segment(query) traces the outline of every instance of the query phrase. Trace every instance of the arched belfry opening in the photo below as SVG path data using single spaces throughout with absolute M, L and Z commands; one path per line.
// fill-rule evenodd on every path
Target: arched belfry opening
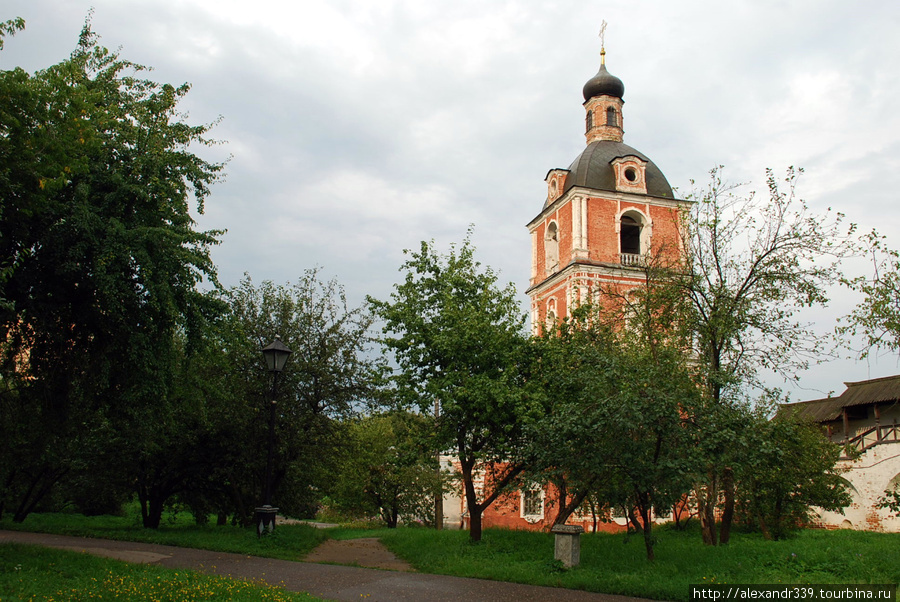
M 638 256 L 642 254 L 641 241 L 641 234 L 643 225 L 640 216 L 636 216 L 631 214 L 623 214 L 620 219 L 620 253 L 623 255 L 633 255 Z M 623 264 L 625 262 L 623 257 Z
M 559 233 L 557 223 L 554 221 L 547 226 L 545 238 L 545 265 L 548 272 L 555 271 L 559 265 Z
M 606 126 L 618 126 L 617 113 L 615 107 L 608 107 L 606 110 Z

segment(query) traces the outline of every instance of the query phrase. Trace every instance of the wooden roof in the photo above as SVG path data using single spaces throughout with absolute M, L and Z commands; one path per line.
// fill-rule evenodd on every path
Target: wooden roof
M 840 396 L 823 399 L 781 405 L 778 412 L 795 411 L 801 417 L 817 422 L 826 422 L 840 419 L 844 408 L 854 406 L 863 406 L 881 403 L 900 402 L 900 375 L 893 376 L 856 382 L 845 382 L 846 389 Z

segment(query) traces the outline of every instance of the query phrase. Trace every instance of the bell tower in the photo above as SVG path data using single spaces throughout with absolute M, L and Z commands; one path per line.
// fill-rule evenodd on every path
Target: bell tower
M 578 304 L 597 299 L 600 292 L 612 286 L 623 292 L 642 283 L 642 269 L 651 259 L 664 256 L 675 261 L 683 252 L 680 233 L 680 216 L 689 206 L 688 202 L 676 199 L 663 173 L 648 157 L 624 143 L 624 83 L 606 70 L 605 48 L 601 47 L 601 68 L 583 87 L 586 147 L 566 169 L 551 169 L 546 176 L 547 197 L 540 212 L 528 224 L 532 245 L 530 289 L 532 330 L 539 334 L 543 326 L 565 317 Z

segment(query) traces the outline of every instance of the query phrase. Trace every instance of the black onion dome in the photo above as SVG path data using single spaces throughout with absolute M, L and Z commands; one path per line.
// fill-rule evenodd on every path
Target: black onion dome
M 607 71 L 605 64 L 601 64 L 600 68 L 597 74 L 586 83 L 583 88 L 583 94 L 585 101 L 597 96 L 606 95 L 619 98 L 623 98 L 624 92 L 624 84 L 618 77 L 614 76 Z
M 613 192 L 617 191 L 615 173 L 612 163 L 617 157 L 635 156 L 647 162 L 645 169 L 647 192 L 649 196 L 673 199 L 674 195 L 671 187 L 660 169 L 646 156 L 624 143 L 607 140 L 598 140 L 590 143 L 568 168 L 569 174 L 566 180 L 564 193 L 575 186 Z

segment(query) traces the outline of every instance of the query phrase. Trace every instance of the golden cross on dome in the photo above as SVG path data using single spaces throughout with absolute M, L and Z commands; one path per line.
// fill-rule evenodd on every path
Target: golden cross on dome
M 604 65 L 605 63 L 605 32 L 607 27 L 607 23 L 604 19 L 601 24 L 601 29 L 600 27 L 599 35 L 601 42 L 601 64 Z

